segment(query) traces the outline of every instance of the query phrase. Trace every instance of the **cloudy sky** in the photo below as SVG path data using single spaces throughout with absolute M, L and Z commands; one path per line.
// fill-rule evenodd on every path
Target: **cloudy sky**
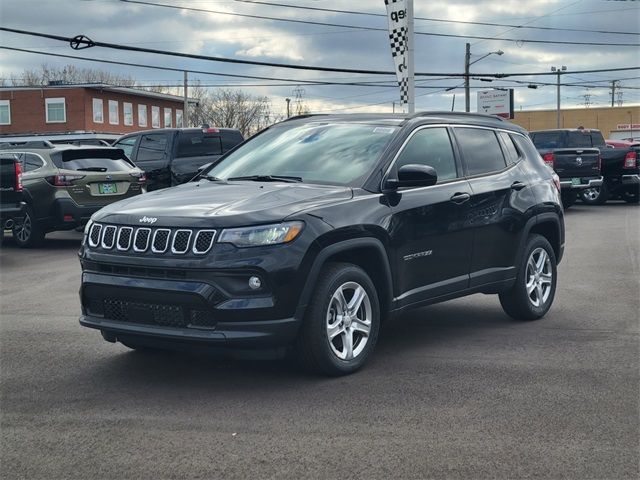
M 181 0 L 143 0 L 161 6 L 126 3 L 119 0 L 0 0 L 0 22 L 1 26 L 68 37 L 83 34 L 96 41 L 212 56 L 289 64 L 386 71 L 394 70 L 387 38 L 384 0 Z M 472 62 L 487 53 L 502 50 L 504 55 L 490 55 L 471 66 L 473 78 L 492 73 L 518 73 L 549 72 L 552 66 L 567 66 L 562 93 L 563 106 L 607 106 L 611 103 L 610 81 L 619 80 L 622 104 L 640 104 L 640 70 L 598 73 L 571 73 L 575 71 L 640 66 L 639 30 L 640 2 L 591 0 L 415 0 L 415 32 L 454 36 L 416 35 L 416 71 L 430 73 L 463 73 L 465 42 L 471 43 Z M 292 82 L 255 80 L 192 73 L 189 78 L 207 85 L 238 87 L 257 95 L 268 95 L 277 114 L 285 111 L 285 98 L 300 96 L 312 112 L 391 111 L 400 96 L 391 76 L 317 72 L 186 59 L 147 53 L 121 51 L 98 47 L 75 51 L 62 42 L 0 31 L 0 46 L 36 51 L 216 73 L 261 76 L 288 80 Z M 42 64 L 100 68 L 134 77 L 141 84 L 181 84 L 182 73 L 104 64 L 0 49 L 0 77 L 6 78 L 25 69 L 37 68 Z M 475 110 L 477 90 L 496 87 L 515 88 L 515 109 L 555 108 L 556 76 L 516 76 L 490 82 L 472 81 L 471 106 Z M 461 78 L 421 77 L 417 83 L 416 110 L 451 109 L 455 94 L 455 110 L 464 110 L 464 92 Z M 303 81 L 368 82 L 374 86 L 324 85 L 296 84 Z M 530 41 L 580 42 L 631 44 L 624 46 L 536 43 Z M 285 21 L 281 19 L 332 24 L 322 25 Z M 526 88 L 531 81 L 540 83 L 537 89 Z M 349 12 L 327 12 L 313 9 L 335 9 Z M 489 39 L 459 38 L 455 36 L 487 37 Z

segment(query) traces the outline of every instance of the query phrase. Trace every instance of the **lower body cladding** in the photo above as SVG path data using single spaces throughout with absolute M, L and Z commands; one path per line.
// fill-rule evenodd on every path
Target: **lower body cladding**
M 292 317 L 272 319 L 275 308 L 274 296 L 231 297 L 221 288 L 217 288 L 214 275 L 211 282 L 126 277 L 84 272 L 80 294 L 82 305 L 81 325 L 100 330 L 105 339 L 112 342 L 120 341 L 130 346 L 157 346 L 165 348 L 203 347 L 212 350 L 232 348 L 237 354 L 245 350 L 280 350 L 292 344 L 297 334 L 300 321 Z

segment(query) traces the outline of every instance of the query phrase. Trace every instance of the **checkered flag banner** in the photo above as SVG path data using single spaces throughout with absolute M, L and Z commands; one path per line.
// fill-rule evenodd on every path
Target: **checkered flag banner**
M 391 51 L 395 66 L 400 93 L 401 104 L 408 104 L 408 70 L 407 65 L 408 43 L 408 21 L 406 0 L 385 0 L 389 29 L 389 36 Z

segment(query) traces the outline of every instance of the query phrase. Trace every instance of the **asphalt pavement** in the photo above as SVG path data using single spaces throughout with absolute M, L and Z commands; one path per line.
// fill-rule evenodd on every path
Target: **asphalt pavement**
M 76 256 L 80 237 L 76 232 L 51 234 L 43 248 L 23 251 L 12 245 L 10 235 L 0 253 L 0 477 L 9 479 L 232 478 L 428 478 L 465 479 L 506 478 L 639 479 L 640 441 L 640 207 L 613 202 L 602 207 L 574 206 L 566 214 L 567 242 L 565 258 L 559 268 L 559 286 L 553 308 L 543 320 L 525 323 L 512 321 L 502 311 L 496 296 L 477 295 L 417 310 L 384 326 L 375 354 L 363 370 L 349 377 L 330 379 L 306 374 L 284 361 L 244 361 L 181 353 L 140 354 L 102 340 L 98 332 L 78 326 L 80 267 Z

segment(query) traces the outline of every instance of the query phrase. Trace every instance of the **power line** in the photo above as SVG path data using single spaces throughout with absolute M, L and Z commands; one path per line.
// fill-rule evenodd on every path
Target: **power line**
M 248 18 L 312 25 L 327 26 L 342 28 L 388 32 L 386 28 L 371 27 L 304 20 L 275 17 L 260 15 L 221 11 L 192 7 L 188 7 L 143 1 L 141 0 L 119 0 L 120 2 L 188 11 L 192 11 L 210 13 Z M 414 31 L 415 35 L 421 35 L 441 37 L 483 40 L 500 41 L 506 41 L 520 43 L 555 44 L 568 45 L 614 46 L 623 47 L 639 47 L 640 43 L 611 43 L 589 42 L 556 41 L 550 40 L 537 40 L 506 38 L 497 38 L 493 37 L 436 33 Z
M 486 26 L 509 27 L 520 29 L 531 29 L 551 31 L 568 31 L 590 33 L 594 33 L 624 35 L 638 35 L 638 32 L 627 32 L 602 30 L 580 29 L 549 27 L 539 27 L 523 25 L 486 22 L 480 22 L 456 20 L 444 19 L 428 17 L 415 17 L 414 20 L 448 23 Z M 260 5 L 282 7 L 305 10 L 347 14 L 376 17 L 382 17 L 386 18 L 386 14 L 381 14 L 369 12 L 360 12 L 356 11 L 307 6 L 252 0 L 234 0 L 235 2 Z
M 84 36 L 70 37 L 29 31 L 4 27 L 0 27 L 0 31 L 4 31 L 18 34 L 52 39 L 67 42 L 71 45 L 81 49 L 95 46 L 119 50 L 140 52 L 195 59 L 228 63 L 266 66 L 299 70 L 347 73 L 374 75 L 395 75 L 395 72 L 374 70 L 346 69 L 331 67 L 286 64 L 271 62 L 261 62 L 200 55 L 130 46 L 90 40 Z M 487 77 L 500 78 L 519 76 L 535 76 L 556 75 L 552 72 L 531 72 L 527 73 L 496 73 L 492 74 L 486 73 L 475 73 L 474 75 Z M 637 70 L 640 67 L 628 67 L 604 69 L 580 70 L 572 70 L 573 74 Z M 453 77 L 463 77 L 465 73 L 415 72 L 415 76 L 438 77 L 446 76 Z M 263 77 L 259 79 L 275 80 L 276 79 Z M 12 48 L 16 50 L 24 51 L 24 49 Z M 46 53 L 50 56 L 55 54 Z M 11 47 L 1 47 L 7 49 Z M 175 69 L 181 71 L 185 69 Z M 308 83 L 303 81 L 300 83 Z

